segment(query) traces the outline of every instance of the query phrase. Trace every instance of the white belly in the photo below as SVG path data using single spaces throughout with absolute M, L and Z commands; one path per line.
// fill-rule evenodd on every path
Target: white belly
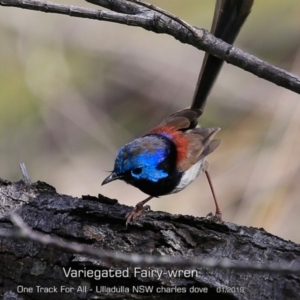
M 195 164 L 186 171 L 184 172 L 182 177 L 177 187 L 169 194 L 176 193 L 182 190 L 195 180 L 203 170 L 205 161 L 205 159 L 202 159 Z

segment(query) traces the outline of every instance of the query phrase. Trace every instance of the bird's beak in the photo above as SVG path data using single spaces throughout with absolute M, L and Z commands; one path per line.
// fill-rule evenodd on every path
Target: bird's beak
M 102 185 L 106 184 L 113 181 L 121 178 L 121 176 L 119 176 L 115 173 L 113 172 L 105 179 L 104 180 L 102 183 Z

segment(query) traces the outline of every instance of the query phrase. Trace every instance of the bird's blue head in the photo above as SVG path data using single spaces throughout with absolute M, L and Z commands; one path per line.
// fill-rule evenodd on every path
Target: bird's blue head
M 148 135 L 134 140 L 121 148 L 116 158 L 113 173 L 105 179 L 102 184 L 105 184 L 117 179 L 121 179 L 129 183 L 138 187 L 140 181 L 144 181 L 145 180 L 149 182 L 155 183 L 162 179 L 166 178 L 169 175 L 166 163 L 170 158 L 170 152 L 172 152 L 170 148 L 170 141 L 166 137 L 155 135 Z M 173 166 L 174 164 L 177 157 L 174 157 Z

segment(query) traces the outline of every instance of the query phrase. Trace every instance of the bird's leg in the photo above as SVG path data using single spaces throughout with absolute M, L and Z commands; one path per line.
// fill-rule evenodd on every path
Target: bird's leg
M 149 197 L 142 201 L 137 204 L 133 210 L 126 214 L 125 218 L 126 220 L 126 226 L 133 221 L 139 216 L 143 213 L 144 209 L 145 210 L 150 208 L 148 206 L 144 207 L 144 204 L 151 200 L 154 197 L 150 196 Z
M 207 215 L 207 218 L 209 218 L 214 221 L 222 221 L 222 214 L 218 204 L 214 190 L 210 176 L 209 171 L 209 165 L 207 161 L 205 161 L 205 165 L 204 170 L 205 173 L 210 186 L 213 197 L 215 203 L 216 211 L 214 216 L 212 213 L 211 213 Z

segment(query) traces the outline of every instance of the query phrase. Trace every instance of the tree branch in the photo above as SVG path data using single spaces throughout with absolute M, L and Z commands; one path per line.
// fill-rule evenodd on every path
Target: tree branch
M 172 36 L 183 43 L 186 43 L 220 58 L 229 63 L 280 86 L 300 94 L 300 78 L 288 72 L 274 66 L 216 38 L 206 30 L 195 28 L 173 15 L 153 6 L 142 7 L 140 1 L 134 0 L 140 4 L 119 0 L 88 0 L 93 3 L 113 10 L 116 12 L 111 12 L 100 10 L 83 8 L 81 7 L 58 4 L 46 1 L 33 0 L 0 0 L 0 5 L 17 7 L 32 10 L 37 10 L 49 13 L 63 14 L 75 17 L 87 18 L 124 24 L 131 26 L 138 26 L 150 31 L 157 33 L 164 33 Z
M 67 286 L 74 291 L 66 299 L 83 299 L 97 297 L 99 286 L 111 287 L 128 286 L 129 292 L 117 295 L 121 299 L 186 299 L 185 295 L 178 298 L 172 293 L 149 294 L 137 293 L 132 290 L 132 286 L 151 286 L 157 288 L 183 288 L 187 295 L 191 288 L 207 288 L 207 294 L 203 299 L 293 299 L 293 295 L 299 295 L 300 291 L 299 281 L 300 257 L 300 246 L 267 233 L 263 229 L 249 228 L 229 223 L 215 223 L 205 219 L 159 212 L 147 212 L 126 229 L 124 217 L 131 208 L 119 204 L 114 200 L 101 196 L 84 196 L 80 199 L 56 193 L 54 188 L 43 182 L 27 184 L 23 181 L 13 182 L 2 180 L 0 184 L 0 209 L 5 203 L 6 210 L 0 211 L 0 296 L 14 292 L 21 286 L 34 289 L 36 286 L 55 287 L 59 290 L 61 286 Z M 110 276 L 97 279 L 97 275 L 109 272 L 126 272 L 125 276 Z M 83 295 L 78 292 L 77 287 L 83 285 L 82 281 L 90 287 Z M 40 293 L 30 293 L 30 299 L 40 299 L 45 295 Z M 19 217 L 13 216 L 14 228 L 8 216 L 13 210 Z M 106 299 L 116 299 L 116 292 L 104 295 Z M 47 293 L 47 299 L 58 299 L 60 295 Z M 23 199 L 19 205 L 14 206 L 17 199 Z M 140 271 L 147 272 L 142 277 Z M 149 271 L 154 271 L 155 275 L 150 275 Z M 92 276 L 86 276 L 88 271 Z
M 139 266 L 158 266 L 184 268 L 208 268 L 225 269 L 238 271 L 271 272 L 275 273 L 300 274 L 300 266 L 291 266 L 291 264 L 280 264 L 276 263 L 264 264 L 260 263 L 235 262 L 225 258 L 220 260 L 212 259 L 198 260 L 200 259 L 183 259 L 182 257 L 162 256 L 142 255 L 135 253 L 125 254 L 120 252 L 104 251 L 100 251 L 97 249 L 79 244 L 73 244 L 63 241 L 60 239 L 34 231 L 24 223 L 22 219 L 18 215 L 13 213 L 10 218 L 18 230 L 4 231 L 0 231 L 0 237 L 7 237 L 15 239 L 23 239 L 40 243 L 46 246 L 53 246 L 62 250 L 78 254 L 81 254 L 100 259 L 107 259 L 112 260 L 115 262 L 121 262 Z

